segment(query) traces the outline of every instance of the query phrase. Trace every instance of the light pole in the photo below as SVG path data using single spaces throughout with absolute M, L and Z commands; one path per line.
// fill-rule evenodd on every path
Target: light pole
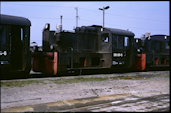
M 78 27 L 78 8 L 76 6 L 75 10 L 76 8 L 76 27 Z
M 105 12 L 104 11 L 109 8 L 111 7 L 108 6 L 101 8 L 98 9 L 103 11 L 103 29 L 104 27 L 104 18 Z
M 60 32 L 62 31 L 62 16 L 63 18 L 62 14 L 60 17 L 61 21 L 61 25 Z

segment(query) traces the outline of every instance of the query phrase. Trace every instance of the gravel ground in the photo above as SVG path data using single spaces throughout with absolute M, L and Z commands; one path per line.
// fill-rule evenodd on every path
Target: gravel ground
M 34 78 L 27 79 L 13 80 L 2 80 L 1 83 L 1 109 L 20 106 L 31 105 L 42 103 L 55 102 L 61 100 L 76 99 L 81 98 L 92 97 L 108 95 L 113 94 L 121 94 L 126 93 L 131 94 L 137 96 L 143 97 L 161 94 L 170 94 L 170 72 L 168 71 L 153 71 L 149 72 L 136 72 L 120 74 L 114 73 L 116 74 L 101 74 L 93 75 L 71 76 L 64 77 Z M 88 81 L 82 82 L 60 83 L 56 83 L 51 80 L 58 81 L 66 79 L 81 78 L 89 78 L 93 77 L 97 78 L 101 77 L 102 78 L 106 77 L 109 78 L 101 81 Z M 2 85 L 8 82 L 12 82 L 16 83 L 20 81 L 38 81 L 38 83 L 33 83 L 25 84 L 22 86 L 15 86 Z M 126 77 L 128 78 L 121 78 L 123 77 L 127 76 Z M 39 81 L 44 81 L 42 82 Z

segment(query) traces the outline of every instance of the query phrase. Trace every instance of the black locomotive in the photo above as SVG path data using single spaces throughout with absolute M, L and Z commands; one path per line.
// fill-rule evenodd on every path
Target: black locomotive
M 14 16 L 6 15 L 1 14 L 0 17 L 0 58 L 0 64 L 1 78 L 6 76 L 6 74 L 10 74 L 18 72 L 23 73 L 25 74 L 23 75 L 29 74 L 29 73 L 31 69 L 31 61 L 30 42 L 30 30 L 31 22 L 26 18 Z
M 134 39 L 136 40 L 136 44 L 135 42 L 137 49 L 138 47 L 137 51 L 138 50 L 140 54 L 145 53 L 146 55 L 146 69 L 155 68 L 155 69 L 168 68 L 170 64 L 170 58 L 169 60 L 170 52 L 169 54 L 170 49 L 169 40 L 170 40 L 170 36 L 164 35 L 150 35 L 142 39 Z

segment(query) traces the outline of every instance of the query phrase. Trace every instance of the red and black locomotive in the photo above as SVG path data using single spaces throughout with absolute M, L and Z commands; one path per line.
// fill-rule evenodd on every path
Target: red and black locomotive
M 0 68 L 1 78 L 4 78 L 10 75 L 9 77 L 10 77 L 15 73 L 19 74 L 20 73 L 25 76 L 26 76 L 30 73 L 31 67 L 31 61 L 30 42 L 30 29 L 31 23 L 29 19 L 23 17 L 13 16 L 8 15 L 0 14 Z

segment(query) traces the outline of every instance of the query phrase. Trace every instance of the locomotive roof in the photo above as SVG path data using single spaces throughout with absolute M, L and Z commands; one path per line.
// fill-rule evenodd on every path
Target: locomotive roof
M 135 34 L 133 32 L 125 30 L 113 28 L 104 28 L 110 31 L 115 34 L 123 35 L 130 36 L 135 36 Z
M 154 37 L 157 36 L 160 37 L 158 36 L 163 37 L 165 36 L 170 37 L 168 35 L 158 34 L 160 35 L 150 35 L 150 37 Z
M 153 40 L 159 40 L 160 41 L 165 40 L 169 40 L 170 38 L 170 36 L 161 34 L 157 35 L 150 35 L 150 39 L 149 37 L 146 37 L 146 40 L 150 40 L 148 39 Z
M 30 20 L 27 19 L 27 18 L 15 16 L 8 15 L 0 14 L 0 20 L 1 24 L 5 24 L 14 25 L 18 25 L 27 26 L 31 26 L 31 24 Z
M 127 30 L 118 29 L 114 28 L 103 28 L 113 33 L 114 34 L 124 35 L 129 36 L 134 36 L 136 35 L 132 32 Z M 100 28 L 101 30 L 102 26 L 97 25 L 93 25 L 90 27 Z
M 166 36 L 169 40 L 170 36 L 166 35 L 151 35 L 151 37 L 150 35 L 151 39 L 157 40 L 161 40 L 165 39 Z

